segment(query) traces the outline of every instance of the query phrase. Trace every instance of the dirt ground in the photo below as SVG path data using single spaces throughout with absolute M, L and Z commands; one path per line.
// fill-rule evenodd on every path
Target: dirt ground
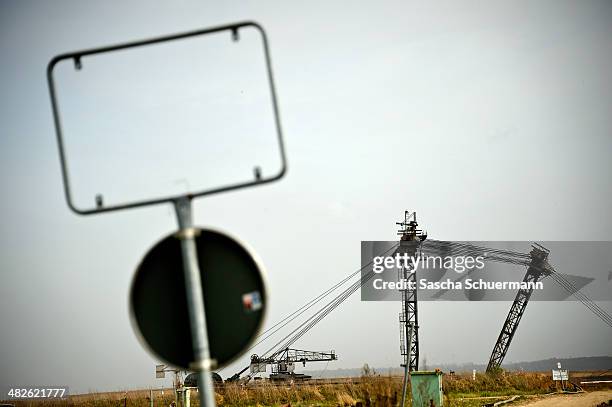
M 525 402 L 517 405 L 528 407 L 593 407 L 603 402 L 607 402 L 612 400 L 612 390 L 604 390 L 602 391 L 596 391 L 585 393 L 548 396 L 538 400 Z

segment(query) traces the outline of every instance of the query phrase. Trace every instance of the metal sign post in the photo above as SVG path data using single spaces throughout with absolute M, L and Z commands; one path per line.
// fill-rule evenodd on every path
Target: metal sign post
M 172 356 L 172 364 L 197 371 L 200 402 L 201 407 L 215 407 L 215 397 L 211 369 L 222 365 L 243 352 L 261 326 L 265 293 L 260 268 L 245 248 L 237 242 L 218 233 L 208 232 L 214 248 L 203 260 L 214 261 L 205 267 L 211 269 L 203 277 L 199 268 L 197 236 L 202 230 L 193 226 L 191 201 L 195 198 L 265 184 L 281 179 L 285 174 L 287 166 L 267 38 L 263 27 L 253 21 L 233 24 L 109 46 L 56 55 L 47 65 L 47 77 L 59 153 L 65 197 L 69 208 L 77 214 L 87 215 L 159 204 L 170 203 L 174 205 L 180 230 L 173 236 L 179 239 L 183 271 L 186 303 L 193 354 L 185 351 L 189 346 L 180 346 L 183 336 L 169 339 L 162 331 L 148 329 L 144 335 L 149 343 L 155 338 L 153 350 L 159 356 L 160 349 Z M 261 38 L 268 83 L 281 166 L 278 172 L 263 176 L 259 168 L 244 181 L 216 186 L 179 195 L 169 195 L 105 205 L 102 195 L 95 196 L 95 207 L 78 207 L 72 193 L 57 90 L 53 71 L 59 63 L 73 63 L 76 70 L 84 69 L 83 59 L 89 60 L 98 55 L 180 41 L 225 31 L 230 33 L 233 41 L 239 41 L 239 30 L 245 28 L 256 29 Z M 156 260 L 142 269 L 143 279 L 152 285 L 133 286 L 132 290 L 142 302 L 135 301 L 140 311 L 139 323 L 147 328 L 158 325 L 156 320 L 153 325 L 147 312 L 155 307 L 143 293 L 151 294 L 160 288 L 158 283 L 167 284 L 160 289 L 177 288 L 182 282 L 173 271 L 180 258 L 174 255 L 171 245 L 162 247 L 158 253 L 153 253 Z M 204 296 L 206 290 L 210 308 L 224 306 L 228 299 L 223 292 L 208 292 L 224 285 L 219 283 L 219 273 L 230 272 L 241 277 L 239 287 L 232 292 L 232 312 L 242 317 L 239 331 L 230 338 L 227 333 L 228 325 L 214 311 L 209 317 L 212 327 L 212 349 L 209 341 Z M 155 370 L 157 377 L 163 377 L 164 368 Z M 240 287 L 248 291 L 236 293 Z M 215 275 L 209 279 L 207 286 L 203 287 L 210 275 Z M 182 298 L 183 292 L 177 293 L 177 298 Z M 211 348 L 216 359 L 211 359 Z M 241 297 L 242 302 L 233 300 Z
M 561 363 L 557 363 L 559 364 L 557 365 L 558 369 L 557 370 L 553 369 L 552 372 L 552 377 L 553 381 L 561 381 L 562 391 L 566 390 L 565 389 L 564 385 L 565 385 L 564 381 L 569 381 L 569 373 L 567 369 L 565 370 L 561 369 Z
M 193 227 L 191 205 L 191 200 L 188 196 L 175 200 L 175 206 L 179 227 L 178 236 L 181 242 L 184 277 L 185 275 L 186 296 L 188 307 L 193 347 L 195 359 L 190 368 L 199 373 L 198 382 L 200 402 L 200 406 L 215 406 L 214 390 L 210 368 L 214 368 L 215 362 L 210 359 L 210 353 L 206 323 L 205 309 L 198 261 L 195 243 L 195 235 L 196 231 Z

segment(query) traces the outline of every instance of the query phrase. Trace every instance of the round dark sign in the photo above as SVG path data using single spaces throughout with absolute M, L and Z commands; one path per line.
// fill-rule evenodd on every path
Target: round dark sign
M 222 233 L 207 229 L 197 229 L 196 246 L 201 277 L 211 357 L 219 368 L 226 365 L 246 350 L 261 328 L 265 314 L 266 288 L 261 266 L 252 253 L 236 240 Z M 130 297 L 132 324 L 142 342 L 161 360 L 177 367 L 188 369 L 194 359 L 186 295 L 180 239 L 173 234 L 162 239 L 148 252 L 137 269 L 131 288 Z

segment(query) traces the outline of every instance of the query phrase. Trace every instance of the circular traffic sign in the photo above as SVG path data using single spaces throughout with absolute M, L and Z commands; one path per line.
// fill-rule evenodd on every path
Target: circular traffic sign
M 222 367 L 240 355 L 255 338 L 263 324 L 266 298 L 266 286 L 262 267 L 252 252 L 235 239 L 217 231 L 197 228 L 195 240 L 202 285 L 211 358 L 215 361 L 217 367 Z M 195 359 L 193 351 L 180 241 L 175 233 L 160 240 L 146 255 L 138 267 L 132 283 L 130 294 L 131 318 L 137 335 L 147 348 L 164 362 L 187 370 Z

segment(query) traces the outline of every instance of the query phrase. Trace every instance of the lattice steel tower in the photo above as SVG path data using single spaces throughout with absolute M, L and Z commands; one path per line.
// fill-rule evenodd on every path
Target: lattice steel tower
M 408 365 L 409 371 L 418 371 L 419 351 L 418 328 L 419 330 L 418 319 L 417 286 L 416 270 L 414 264 L 410 261 L 405 263 L 405 267 L 400 267 L 398 273 L 398 281 L 405 280 L 407 288 L 401 291 L 402 297 L 402 311 L 399 316 L 400 328 L 400 350 L 403 357 L 403 362 L 402 367 Z M 400 237 L 400 243 L 396 253 L 402 256 L 406 255 L 411 259 L 419 250 L 421 241 L 425 240 L 427 236 L 426 232 L 418 229 L 418 224 L 416 220 L 416 212 L 405 211 L 404 221 L 395 223 L 402 228 L 397 232 Z M 412 333 L 412 340 L 409 340 L 410 333 Z M 408 349 L 406 344 L 410 344 Z
M 502 362 L 505 357 L 530 298 L 534 290 L 533 288 L 518 289 L 519 290 L 512 305 L 493 350 L 486 371 L 491 372 L 501 367 Z M 550 267 L 548 263 L 549 250 L 537 244 L 534 244 L 530 253 L 531 258 L 531 262 L 524 277 L 523 282 L 536 282 L 550 274 Z

